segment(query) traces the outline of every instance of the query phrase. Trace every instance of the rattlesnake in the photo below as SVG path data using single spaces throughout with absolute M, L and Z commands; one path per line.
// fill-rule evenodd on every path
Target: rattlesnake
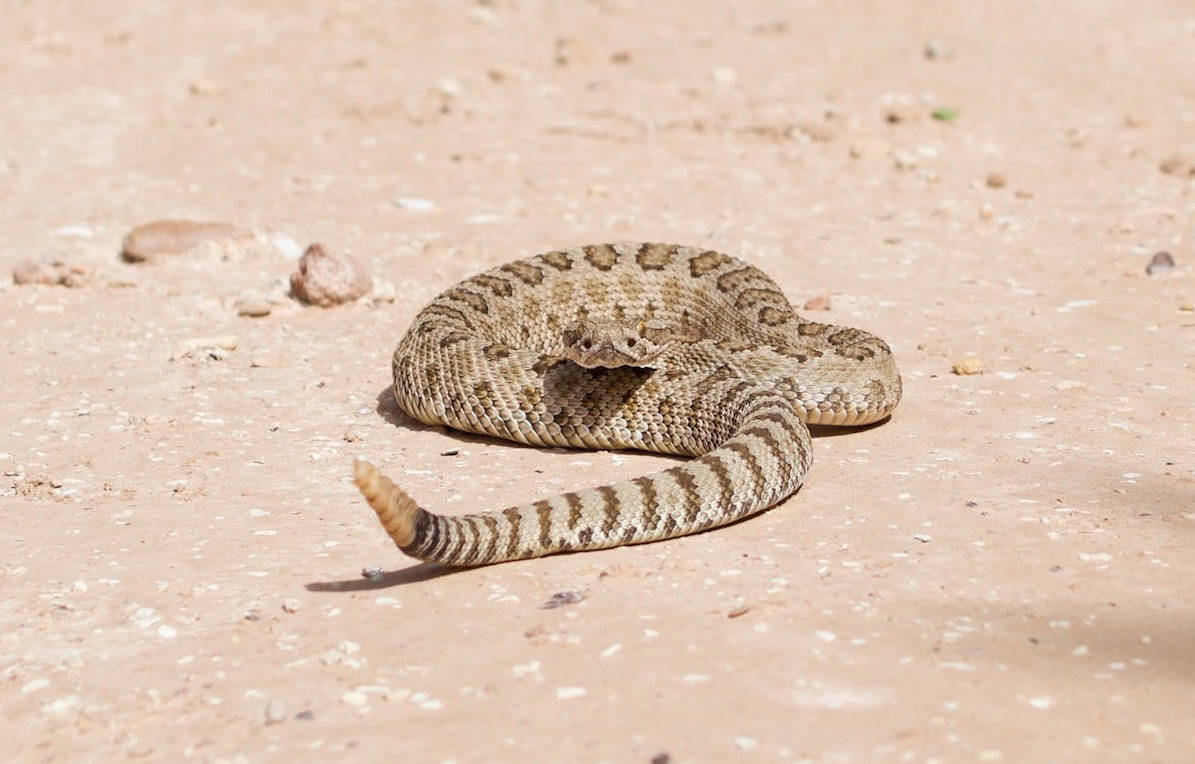
M 539 446 L 641 450 L 698 457 L 653 474 L 496 511 L 454 516 L 437 515 L 423 509 L 367 461 L 354 463 L 354 480 L 399 548 L 414 557 L 450 565 L 473 566 L 573 550 L 589 550 L 669 538 L 728 523 L 764 510 L 797 491 L 812 461 L 809 424 L 858 425 L 886 418 L 900 400 L 901 380 L 888 345 L 862 330 L 812 322 L 797 315 L 777 285 L 759 269 L 731 256 L 694 247 L 649 243 L 595 245 L 540 254 L 475 275 L 445 291 L 418 313 L 393 354 L 394 393 L 399 407 L 416 420 Z

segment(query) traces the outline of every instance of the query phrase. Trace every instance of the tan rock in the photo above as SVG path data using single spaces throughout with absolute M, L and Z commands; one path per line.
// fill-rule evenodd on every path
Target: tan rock
M 952 373 L 959 375 L 974 375 L 983 373 L 985 370 L 983 361 L 976 357 L 967 357 L 954 362 L 951 369 Z
M 290 279 L 292 293 L 301 300 L 313 305 L 327 307 L 355 300 L 368 292 L 371 286 L 371 279 L 363 267 L 353 258 L 345 254 L 330 252 L 318 243 L 312 243 L 304 253 Z
M 60 276 L 59 269 L 53 265 L 44 261 L 32 258 L 27 258 L 17 263 L 13 270 L 12 277 L 14 284 L 21 285 L 33 284 L 56 285 L 60 283 Z
M 269 315 L 272 309 L 272 305 L 268 300 L 261 298 L 247 298 L 239 303 L 237 307 L 238 311 L 238 315 L 245 317 L 263 317 Z
M 44 257 L 40 259 L 28 258 L 21 261 L 14 267 L 12 276 L 14 285 L 38 284 L 54 286 L 59 285 L 71 288 L 79 288 L 87 285 L 91 274 L 89 269 L 78 265 L 68 265 L 59 259 Z
M 208 241 L 224 239 L 239 239 L 251 237 L 251 232 L 230 224 L 217 222 L 203 222 L 184 220 L 158 220 L 135 227 L 124 238 L 122 244 L 122 256 L 126 261 L 136 263 L 157 261 L 164 257 L 181 255 Z

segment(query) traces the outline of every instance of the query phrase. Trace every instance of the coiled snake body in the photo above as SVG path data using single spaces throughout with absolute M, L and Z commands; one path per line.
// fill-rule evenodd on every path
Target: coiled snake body
M 862 330 L 812 322 L 797 315 L 777 285 L 759 269 L 723 253 L 691 247 L 649 243 L 596 245 L 541 254 L 480 273 L 448 289 L 417 314 L 393 355 L 394 391 L 398 405 L 416 420 L 541 446 L 642 450 L 697 458 L 637 479 L 566 493 L 526 505 L 453 517 L 429 513 L 366 461 L 356 461 L 353 478 L 395 543 L 410 556 L 451 565 L 467 566 L 659 540 L 722 525 L 759 512 L 790 496 L 801 484 L 812 460 L 808 424 L 859 425 L 886 418 L 900 400 L 901 380 L 888 345 Z

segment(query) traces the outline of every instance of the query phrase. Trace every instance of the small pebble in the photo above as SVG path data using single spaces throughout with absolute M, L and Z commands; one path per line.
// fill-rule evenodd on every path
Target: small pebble
M 221 336 L 193 338 L 181 341 L 175 345 L 170 360 L 176 360 L 184 357 L 205 355 L 218 360 L 224 356 L 223 351 L 234 351 L 238 345 L 238 338 L 233 335 L 223 335 Z
M 297 713 L 294 718 L 297 720 L 309 721 L 314 719 L 314 712 L 310 710 L 305 710 Z
M 368 701 L 368 697 L 365 693 L 354 691 L 348 691 L 342 694 L 341 699 L 345 704 L 358 707 L 364 706 Z
M 562 700 L 581 698 L 587 694 L 587 690 L 582 687 L 558 687 L 556 690 L 556 698 Z
M 206 242 L 215 240 L 248 238 L 252 236 L 250 232 L 230 224 L 218 222 L 203 222 L 184 220 L 159 220 L 137 226 L 125 235 L 122 244 L 122 258 L 131 263 L 158 262 L 164 257 L 181 255 Z
M 287 710 L 285 704 L 281 701 L 277 699 L 271 699 L 267 704 L 265 711 L 265 724 L 268 725 L 278 724 L 286 720 L 287 716 Z
M 744 615 L 751 610 L 751 605 L 743 605 L 732 610 L 727 613 L 727 618 L 734 619 Z
M 301 602 L 297 599 L 293 598 L 288 598 L 283 601 L 281 606 L 284 611 L 292 614 L 298 612 L 301 606 Z
M 59 285 L 75 288 L 85 286 L 89 276 L 87 269 L 80 266 L 68 266 L 62 260 L 55 258 L 27 258 L 17 263 L 13 270 L 12 277 L 14 285 L 37 284 L 53 286 Z
M 68 225 L 56 229 L 51 232 L 51 235 L 64 238 L 77 238 L 90 239 L 94 237 L 95 232 L 90 226 L 84 225 Z
M 988 175 L 986 179 L 986 185 L 991 188 L 1001 188 L 1005 186 L 1007 182 L 1005 176 L 1002 174 L 993 172 Z
M 836 135 L 836 130 L 822 122 L 808 121 L 803 121 L 797 124 L 797 130 L 812 140 L 823 142 L 827 142 L 833 139 Z
M 1178 307 L 1178 310 L 1184 312 L 1195 312 L 1195 303 L 1188 301 L 1181 302 Z
M 1175 268 L 1175 262 L 1172 255 L 1166 251 L 1159 251 L 1155 253 L 1146 267 L 1146 274 L 1153 276 L 1168 273 Z
M 969 357 L 953 362 L 951 370 L 953 374 L 960 375 L 974 375 L 984 373 L 984 365 L 981 359 L 974 357 Z
M 49 680 L 42 678 L 36 678 L 24 684 L 21 688 L 21 693 L 24 694 L 37 691 L 49 685 L 50 684 Z
M 1191 176 L 1195 176 L 1195 161 L 1185 156 L 1176 154 L 1164 159 L 1159 165 L 1159 170 L 1165 174 L 1182 177 Z
M 460 453 L 459 449 L 454 448 L 439 452 L 439 455 L 444 456 L 455 456 Z
M 19 285 L 31 284 L 56 285 L 60 283 L 57 269 L 50 263 L 32 258 L 27 258 L 17 263 L 12 272 L 13 283 Z
M 912 538 L 917 541 L 923 543 L 929 543 L 932 539 L 932 537 L 926 534 L 914 534 Z
M 364 567 L 361 572 L 362 577 L 375 581 L 382 580 L 384 573 L 382 568 L 378 566 L 371 566 L 369 567 Z
M 831 302 L 828 296 L 822 295 L 818 295 L 806 301 L 803 305 L 803 309 L 811 311 L 815 310 L 822 311 L 827 311 L 831 309 Z
M 219 83 L 212 80 L 204 79 L 199 79 L 190 83 L 188 90 L 192 96 L 204 96 L 217 94 L 223 92 L 224 86 Z
M 737 72 L 733 68 L 725 67 L 719 67 L 712 70 L 711 75 L 712 79 L 718 84 L 727 85 L 734 84 L 738 78 Z
M 298 260 L 304 252 L 299 243 L 292 238 L 288 236 L 280 234 L 275 234 L 268 237 L 268 241 L 274 248 L 278 252 L 287 260 Z
M 347 255 L 329 252 L 321 244 L 315 243 L 309 246 L 299 261 L 297 269 L 290 275 L 291 292 L 306 303 L 323 307 L 327 307 L 355 300 L 368 292 L 372 283 L 364 268 L 354 259 Z
M 565 605 L 574 604 L 582 601 L 585 597 L 581 591 L 563 591 L 554 593 L 541 607 L 541 609 L 554 609 Z
M 263 317 L 269 315 L 272 309 L 272 305 L 269 301 L 262 298 L 250 298 L 240 302 L 237 308 L 239 316 L 246 317 Z
M 402 209 L 414 211 L 433 211 L 436 207 L 434 202 L 428 199 L 418 198 L 401 197 L 394 200 L 394 205 Z
M 905 150 L 898 150 L 893 153 L 893 163 L 899 169 L 914 169 L 919 166 L 920 160 L 915 153 Z

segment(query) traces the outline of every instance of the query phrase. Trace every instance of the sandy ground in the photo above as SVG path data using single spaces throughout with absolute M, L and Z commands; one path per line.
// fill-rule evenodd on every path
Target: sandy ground
M 1195 758 L 1195 360 L 1195 174 L 1195 12 L 1189 2 L 687 2 L 681 11 L 649 2 L 95 2 L 6 2 L 0 32 L 0 273 L 44 254 L 79 270 L 76 288 L 0 283 L 0 759 L 26 761 L 890 761 L 1189 761 Z M 380 463 L 427 505 L 448 512 L 500 507 L 668 465 L 652 455 L 536 450 L 412 425 L 388 402 L 389 354 L 411 315 L 438 291 L 477 270 L 544 249 L 625 238 L 693 243 L 742 255 L 769 271 L 797 303 L 824 294 L 833 306 L 817 318 L 875 330 L 891 342 L 904 375 L 905 399 L 889 423 L 816 438 L 816 463 L 804 489 L 772 511 L 729 528 L 664 543 L 453 572 L 413 563 L 393 548 L 347 478 L 355 455 Z M 231 222 L 258 232 L 258 239 L 137 266 L 119 259 L 121 237 L 133 226 L 167 216 Z M 374 276 L 373 295 L 333 310 L 303 306 L 286 293 L 299 249 L 314 241 L 358 258 Z M 184 354 L 188 339 L 235 336 L 235 349 Z M 245 298 L 271 300 L 268 317 L 238 316 Z M 1144 266 L 1165 249 L 1178 267 L 1147 276 Z M 985 374 L 952 375 L 952 365 L 972 357 Z M 582 602 L 544 608 L 560 592 L 576 592 Z

